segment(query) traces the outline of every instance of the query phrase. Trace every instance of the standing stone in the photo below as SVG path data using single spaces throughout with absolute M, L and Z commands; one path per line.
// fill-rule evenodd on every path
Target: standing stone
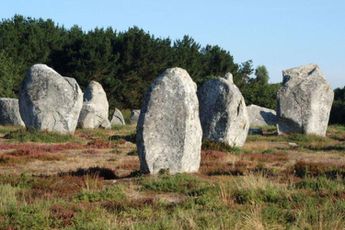
M 146 173 L 156 174 L 161 170 L 169 170 L 170 173 L 189 172 L 194 172 L 198 171 L 200 164 L 200 156 L 202 135 L 202 131 L 199 118 L 198 103 L 196 92 L 197 87 L 186 71 L 180 68 L 172 68 L 167 70 L 154 81 L 146 95 L 144 100 L 139 119 L 137 129 L 137 144 L 141 167 L 141 170 Z
M 123 116 L 120 110 L 116 108 L 115 109 L 114 114 L 113 114 L 111 122 L 111 125 L 125 125 L 125 121 Z
M 200 118 L 203 130 L 203 137 L 210 140 L 224 143 L 230 146 L 237 147 L 243 146 L 247 138 L 249 126 L 249 119 L 244 99 L 240 91 L 233 82 L 232 76 L 229 72 L 224 78 L 220 78 L 207 81 L 199 90 L 198 94 L 200 105 Z
M 25 126 L 25 125 L 20 115 L 19 108 L 19 104 L 18 99 L 8 98 L 0 98 L 0 125 L 8 125 L 21 126 Z
M 326 135 L 330 112 L 334 97 L 334 93 L 332 89 L 325 79 L 318 66 L 314 64 L 311 64 L 286 70 L 283 71 L 283 85 L 278 92 L 277 99 L 278 131 L 279 134 L 290 133 L 297 133 L 312 134 L 322 136 Z
M 106 94 L 103 88 L 99 83 L 95 81 L 91 81 L 88 86 L 84 93 L 84 99 L 83 106 L 80 113 L 78 124 L 79 128 L 85 128 L 92 129 L 101 127 L 108 129 L 112 127 L 108 118 L 109 112 L 109 106 Z
M 36 64 L 30 68 L 23 82 L 20 90 L 19 105 L 21 116 L 26 126 L 30 129 L 44 130 L 61 133 L 73 133 L 75 130 L 82 105 L 83 94 L 77 82 L 73 78 L 63 77 L 51 68 L 43 64 Z
M 130 124 L 137 124 L 139 118 L 140 112 L 140 110 L 133 110 L 131 111 L 130 120 Z
M 276 125 L 277 123 L 276 111 L 263 107 L 262 107 L 255 105 L 249 105 L 251 106 L 247 106 L 248 116 L 249 114 L 250 126 L 252 128 L 266 126 L 272 125 Z

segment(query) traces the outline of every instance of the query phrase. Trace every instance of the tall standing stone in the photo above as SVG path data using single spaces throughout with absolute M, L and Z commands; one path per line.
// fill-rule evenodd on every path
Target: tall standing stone
M 198 171 L 200 164 L 200 158 L 202 131 L 199 118 L 198 103 L 196 92 L 196 85 L 192 80 L 187 72 L 180 68 L 172 68 L 167 70 L 154 81 L 146 95 L 144 100 L 139 119 L 137 129 L 137 145 L 141 166 L 141 170 L 146 173 L 156 174 L 161 170 L 169 170 L 170 173 L 187 172 L 194 172 Z
M 20 115 L 19 108 L 19 104 L 18 99 L 8 98 L 0 98 L 0 125 L 10 125 L 21 126 L 25 126 L 25 125 Z
M 123 116 L 123 115 L 119 109 L 115 108 L 115 110 L 112 117 L 111 124 L 112 125 L 125 125 L 125 120 Z
M 27 128 L 32 129 L 43 130 L 61 133 L 73 133 L 75 130 L 82 105 L 83 94 L 77 82 L 73 78 L 63 77 L 51 68 L 43 64 L 34 64 L 29 70 L 21 86 L 19 101 L 20 114 Z
M 249 119 L 244 99 L 240 91 L 233 82 L 233 77 L 229 72 L 224 78 L 220 78 L 207 81 L 198 91 L 198 94 L 200 106 L 200 118 L 203 130 L 203 137 L 206 139 L 219 142 L 222 142 L 228 145 L 239 147 L 244 145 L 248 134 L 249 126 Z
M 84 100 L 82 110 L 81 110 L 78 122 L 78 126 L 82 128 L 87 128 L 92 129 L 101 127 L 109 129 L 111 126 L 109 119 L 108 121 L 109 109 L 109 105 L 106 94 L 101 84 L 95 81 L 91 81 L 88 86 L 84 93 Z
M 283 85 L 278 92 L 277 99 L 278 131 L 279 134 L 290 133 L 297 133 L 312 134 L 322 136 L 326 135 L 330 112 L 334 97 L 334 93 L 332 89 L 325 79 L 319 67 L 314 64 L 307 65 L 289 69 L 283 71 Z

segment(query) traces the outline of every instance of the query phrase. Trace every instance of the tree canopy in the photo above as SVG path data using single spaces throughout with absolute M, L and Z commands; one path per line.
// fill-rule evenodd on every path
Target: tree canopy
M 233 74 L 235 83 L 243 93 L 247 104 L 255 104 L 274 109 L 276 105 L 276 93 L 281 84 L 270 84 L 268 70 L 262 65 L 254 69 L 251 60 L 236 64 L 230 52 L 216 45 L 207 45 L 203 47 L 191 37 L 186 35 L 181 39 L 173 41 L 168 38 L 156 37 L 137 27 L 130 28 L 126 31 L 119 32 L 111 28 L 96 28 L 86 32 L 76 25 L 67 29 L 50 20 L 36 19 L 17 15 L 10 19 L 0 21 L 0 97 L 16 97 L 21 82 L 28 68 L 37 63 L 44 63 L 53 68 L 62 75 L 75 78 L 84 90 L 92 79 L 101 83 L 107 94 L 111 110 L 116 107 L 123 108 L 140 108 L 143 95 L 153 80 L 167 68 L 178 67 L 186 69 L 198 86 L 207 80 L 216 76 L 224 76 L 228 71 Z M 339 99 L 332 112 L 337 111 L 344 106 L 345 99 Z M 334 114 L 331 120 L 338 122 L 340 118 L 336 118 Z M 345 90 L 340 88 L 339 93 Z M 251 77 L 254 72 L 255 77 Z
M 10 19 L 2 20 L 0 24 L 0 58 L 1 82 L 7 82 L 1 84 L 0 97 L 15 96 L 18 90 L 18 86 L 23 78 L 26 71 L 30 66 L 36 63 L 45 63 L 53 68 L 62 75 L 75 78 L 84 89 L 91 80 L 95 80 L 101 83 L 107 93 L 111 108 L 117 107 L 124 108 L 139 108 L 144 93 L 154 78 L 155 78 L 167 68 L 178 66 L 187 70 L 195 82 L 200 84 L 211 76 L 221 76 L 230 71 L 236 76 L 241 77 L 241 64 L 236 64 L 233 58 L 229 52 L 217 46 L 208 45 L 204 48 L 192 38 L 186 35 L 181 40 L 172 41 L 168 38 L 157 38 L 149 33 L 137 27 L 133 27 L 123 32 L 118 32 L 111 28 L 96 28 L 90 31 L 83 31 L 79 26 L 74 26 L 68 29 L 58 25 L 51 20 L 33 19 L 17 15 Z

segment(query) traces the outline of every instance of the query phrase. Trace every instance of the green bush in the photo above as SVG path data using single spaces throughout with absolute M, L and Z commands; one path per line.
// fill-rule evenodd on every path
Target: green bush
M 17 203 L 16 192 L 18 191 L 18 187 L 14 187 L 9 184 L 0 184 L 0 215 L 2 215 L 12 209 L 16 207 Z
M 16 206 L 10 209 L 5 215 L 7 219 L 7 224 L 15 229 L 28 229 L 37 230 L 41 229 L 44 230 L 49 228 L 51 221 L 49 218 L 49 208 L 45 202 L 41 202 L 34 204 L 24 204 L 20 206 Z
M 113 186 L 111 187 L 105 188 L 104 190 L 100 191 L 84 190 L 81 192 L 76 196 L 76 200 L 93 202 L 100 201 L 105 201 L 124 200 L 126 197 L 124 191 L 123 193 L 123 188 L 120 186 Z
M 159 192 L 171 192 L 182 193 L 187 195 L 196 196 L 200 195 L 206 192 L 210 187 L 210 185 L 204 181 L 195 177 L 191 175 L 185 174 L 178 174 L 174 175 L 162 175 L 155 177 L 148 177 L 143 179 L 141 183 L 144 189 Z
M 205 150 L 209 150 L 220 151 L 227 152 L 235 154 L 239 154 L 241 153 L 241 149 L 237 147 L 232 147 L 226 144 L 221 142 L 217 142 L 208 140 L 204 140 L 202 144 L 202 149 Z
M 306 178 L 301 181 L 294 184 L 294 188 L 299 189 L 309 189 L 313 191 L 318 191 L 316 192 L 324 191 L 326 190 L 335 192 L 338 191 L 345 191 L 345 182 L 341 180 L 342 181 L 330 180 L 323 176 L 319 176 L 321 177 L 313 178 Z
M 104 230 L 115 229 L 117 228 L 111 226 L 116 226 L 116 224 L 112 224 L 112 222 L 111 218 L 108 218 L 105 210 L 98 208 L 93 208 L 95 209 L 87 210 L 82 210 L 79 212 L 73 217 L 71 226 L 66 229 L 90 230 Z

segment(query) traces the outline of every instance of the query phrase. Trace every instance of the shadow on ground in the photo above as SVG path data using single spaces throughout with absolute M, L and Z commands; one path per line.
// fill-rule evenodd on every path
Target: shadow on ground
M 135 144 L 136 142 L 136 134 L 132 134 L 130 135 L 123 136 L 121 135 L 116 135 L 109 137 L 109 140 L 114 141 L 124 140 Z
M 94 167 L 90 167 L 92 168 L 85 168 L 87 169 L 80 168 L 75 171 L 71 171 L 58 174 L 60 175 L 58 176 L 66 176 L 66 175 L 82 177 L 84 176 L 91 175 L 101 177 L 105 179 L 106 180 L 118 179 L 114 171 L 108 168 Z

